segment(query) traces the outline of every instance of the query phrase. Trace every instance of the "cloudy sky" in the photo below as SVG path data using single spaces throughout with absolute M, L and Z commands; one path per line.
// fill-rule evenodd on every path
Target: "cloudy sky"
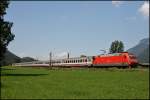
M 126 50 L 136 45 L 141 39 L 149 37 L 149 3 L 146 1 L 11 1 L 5 17 L 5 19 L 14 23 L 12 30 L 15 35 L 15 40 L 10 43 L 8 49 L 20 57 L 29 56 L 43 60 L 48 59 L 49 52 L 52 51 L 54 56 L 60 57 L 66 55 L 66 52 L 69 52 L 72 57 L 76 56 L 80 56 L 82 54 L 89 55 L 89 56 L 93 55 L 97 55 L 103 53 L 99 50 L 103 49 L 108 50 L 112 41 L 119 40 L 123 41 Z

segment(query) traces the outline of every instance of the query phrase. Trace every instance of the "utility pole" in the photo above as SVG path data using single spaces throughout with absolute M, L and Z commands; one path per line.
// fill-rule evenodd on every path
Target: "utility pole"
M 52 52 L 50 52 L 49 57 L 49 66 L 51 70 L 52 68 Z
M 69 59 L 69 52 L 67 52 L 67 59 Z

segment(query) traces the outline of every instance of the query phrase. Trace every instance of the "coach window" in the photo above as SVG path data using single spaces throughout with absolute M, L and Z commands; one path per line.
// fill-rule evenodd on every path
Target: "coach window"
M 87 59 L 85 59 L 85 62 L 87 62 Z

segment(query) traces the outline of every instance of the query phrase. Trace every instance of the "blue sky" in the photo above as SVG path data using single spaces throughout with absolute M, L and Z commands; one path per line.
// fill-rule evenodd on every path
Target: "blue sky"
M 109 49 L 112 41 L 119 40 L 123 41 L 126 50 L 136 45 L 141 39 L 149 37 L 149 9 L 147 13 L 147 6 L 145 6 L 147 2 L 143 1 L 126 1 L 122 2 L 102 1 L 59 1 L 11 1 L 8 9 L 7 10 L 7 14 L 5 15 L 5 19 L 14 23 L 13 28 L 12 26 L 12 31 L 15 35 L 15 40 L 12 41 L 8 47 L 8 49 L 20 57 L 29 56 L 40 59 L 40 60 L 44 60 L 48 59 L 49 52 L 51 51 L 57 56 L 64 55 L 65 52 L 69 52 L 71 57 L 78 56 L 82 54 L 88 55 L 88 56 L 101 54 L 101 49 Z

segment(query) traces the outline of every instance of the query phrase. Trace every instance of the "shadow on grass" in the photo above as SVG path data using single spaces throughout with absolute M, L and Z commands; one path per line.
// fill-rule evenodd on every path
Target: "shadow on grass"
M 1 74 L 0 76 L 40 76 L 47 75 L 49 74 Z

